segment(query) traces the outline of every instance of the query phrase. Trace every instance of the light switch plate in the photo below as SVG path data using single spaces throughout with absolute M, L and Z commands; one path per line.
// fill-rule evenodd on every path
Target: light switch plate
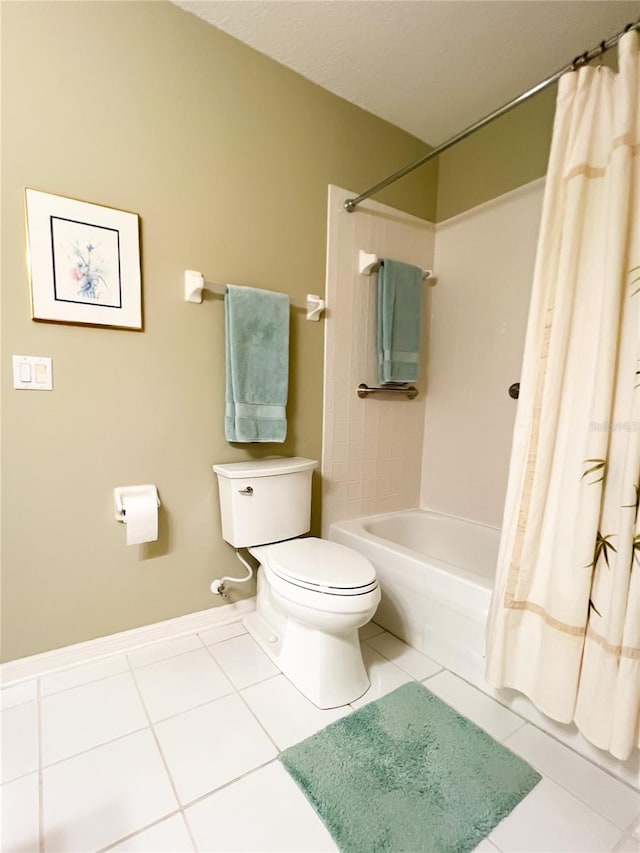
M 21 390 L 52 390 L 52 358 L 48 357 L 13 355 L 13 388 Z

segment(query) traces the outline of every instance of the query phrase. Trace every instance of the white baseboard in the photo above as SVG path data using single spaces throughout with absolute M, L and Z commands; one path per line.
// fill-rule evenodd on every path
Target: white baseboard
M 221 606 L 83 642 L 8 662 L 0 665 L 0 683 L 3 687 L 9 684 L 44 675 L 69 666 L 102 658 L 121 652 L 190 633 L 198 630 L 232 623 L 238 621 L 246 614 L 255 610 L 255 598 L 252 598 Z

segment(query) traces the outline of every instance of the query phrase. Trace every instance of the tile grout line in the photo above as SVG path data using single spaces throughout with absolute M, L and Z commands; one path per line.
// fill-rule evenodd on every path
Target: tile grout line
M 625 832 L 633 837 L 633 833 L 636 827 L 636 823 L 637 821 L 640 830 L 640 809 L 634 816 L 631 821 L 629 825 L 626 827 Z
M 146 725 L 121 734 L 108 740 L 95 744 L 92 746 L 58 759 L 46 765 L 43 764 L 43 771 L 58 766 L 67 761 L 72 760 L 108 745 L 111 745 L 132 735 L 145 731 L 149 727 Z
M 541 775 L 541 781 L 546 780 L 551 782 L 559 787 L 601 819 L 612 826 L 621 834 L 616 843 L 617 846 L 629 830 L 619 827 L 613 820 L 610 815 L 606 815 L 594 807 L 589 803 L 578 793 L 570 788 L 564 783 L 554 776 L 544 771 L 538 765 L 534 759 L 524 758 L 517 752 L 511 748 L 507 741 L 511 736 L 521 731 L 524 725 L 514 731 L 501 743 L 519 758 L 532 766 Z M 620 782 L 621 780 L 611 777 L 616 781 Z M 565 745 L 560 742 L 561 747 Z M 530 724 L 525 721 L 525 725 Z M 583 757 L 578 754 L 578 757 Z
M 112 842 L 108 845 L 100 849 L 95 853 L 105 853 L 124 841 L 131 839 L 148 830 L 173 817 L 181 814 L 188 830 L 190 829 L 186 815 L 186 811 L 225 789 L 272 764 L 277 762 L 279 758 L 275 757 L 264 762 L 234 778 L 208 791 L 189 801 L 183 805 L 179 803 L 179 807 L 131 833 Z M 194 851 L 199 849 L 194 845 Z M 189 837 L 191 838 L 191 832 L 189 830 Z
M 407 643 L 389 632 L 388 633 L 393 637 L 406 645 L 408 649 L 421 655 L 438 667 L 437 671 L 423 678 L 416 677 L 393 660 L 395 659 L 390 658 L 383 652 L 371 645 L 368 640 L 380 635 L 377 634 L 360 642 L 362 646 L 363 643 L 375 652 L 383 657 L 387 661 L 392 664 L 402 672 L 410 677 L 414 680 L 420 683 L 439 674 L 444 671 L 448 671 L 443 665 L 411 646 Z
M 183 806 L 167 761 L 163 751 L 142 694 L 136 678 L 134 669 L 130 661 L 128 656 L 126 656 L 129 669 L 132 677 L 148 723 L 148 725 L 160 756 L 172 789 L 178 807 L 178 811 L 183 813 Z M 198 851 L 192 832 L 185 818 L 185 822 L 188 836 L 194 851 Z
M 463 676 L 443 666 L 443 671 L 447 672 L 463 682 L 485 697 L 496 703 L 502 708 L 522 720 L 523 724 L 506 737 L 510 737 L 526 725 L 530 725 L 544 735 L 549 737 L 562 748 L 566 749 L 573 755 L 583 759 L 596 769 L 601 771 L 614 781 L 622 784 L 635 794 L 639 793 L 640 789 L 636 788 L 624 779 L 611 773 L 608 769 L 592 760 L 585 754 L 567 744 L 551 732 L 542 728 L 534 722 L 516 711 Z M 520 693 L 534 708 L 538 710 L 533 702 L 524 693 Z M 554 722 L 552 718 L 547 718 Z
M 142 832 L 147 830 L 176 815 L 181 813 L 188 836 L 195 852 L 198 850 L 196 843 L 186 816 L 186 809 L 211 796 L 218 791 L 228 787 L 241 779 L 274 762 L 277 761 L 277 756 L 255 767 L 241 775 L 217 787 L 212 789 L 199 797 L 183 805 L 179 796 L 172 776 L 160 744 L 155 731 L 154 724 L 145 705 L 143 697 L 135 676 L 135 670 L 127 656 L 127 662 L 146 716 L 149 724 L 148 726 L 154 738 L 174 793 L 178 807 L 176 810 L 162 816 L 152 823 L 149 824 L 124 837 L 117 839 L 110 844 L 99 851 L 101 853 L 110 849 L 126 840 L 136 836 Z M 196 707 L 200 707 L 223 698 L 227 698 L 235 693 L 240 696 L 240 691 L 230 682 L 233 688 L 232 692 L 213 700 L 209 700 Z M 279 756 L 280 749 L 262 725 L 259 720 L 256 720 L 276 749 Z M 252 716 L 255 718 L 255 714 L 247 705 L 243 697 L 240 697 Z M 209 650 L 209 647 L 201 640 L 203 644 L 216 664 L 219 665 Z M 176 716 L 193 709 L 188 709 L 175 715 Z M 220 667 L 225 676 L 224 670 Z M 272 675 L 270 678 L 277 677 Z M 157 722 L 164 722 L 164 720 Z
M 263 684 L 283 674 L 279 671 L 256 681 L 240 687 L 236 685 L 232 682 L 230 677 L 226 675 L 223 669 L 225 676 L 230 682 L 238 693 L 251 688 L 260 684 Z M 214 660 L 218 663 L 215 657 Z
M 193 706 L 184 709 L 157 720 L 152 720 L 150 716 L 149 717 L 152 726 L 156 726 L 180 716 L 186 713 L 200 709 L 207 705 L 232 696 L 234 692 L 238 692 L 235 687 L 231 685 L 232 689 L 214 698 L 210 698 Z
M 263 725 L 251 708 L 243 696 L 241 690 L 235 688 L 235 691 L 245 706 L 249 711 L 251 715 L 256 721 L 268 738 L 273 744 L 276 749 L 278 756 L 281 751 L 278 745 Z M 211 657 L 218 666 L 220 665 L 211 652 L 209 652 Z M 277 673 L 274 677 L 275 677 L 282 673 Z M 251 684 L 246 687 L 252 686 Z M 223 672 L 222 667 L 220 667 Z
M 181 811 L 185 812 L 195 806 L 225 789 L 263 769 L 268 766 L 278 761 L 278 756 L 264 762 L 234 778 L 200 795 L 187 803 L 182 807 Z
M 621 784 L 632 793 L 640 797 L 640 789 L 636 788 L 625 780 L 611 773 L 604 767 L 593 761 L 587 756 L 570 746 L 550 732 L 545 729 L 541 728 L 533 722 L 523 717 L 524 725 L 529 725 L 544 736 L 549 737 L 557 745 L 562 749 L 566 749 L 574 756 L 587 762 L 592 768 L 605 774 L 612 782 Z M 510 737 L 520 731 L 525 726 L 521 726 L 507 737 Z M 498 703 L 504 708 L 507 708 L 502 703 Z
M 44 782 L 43 778 L 44 774 L 42 748 L 42 721 L 41 688 L 41 679 L 38 678 L 36 684 L 36 703 L 37 725 L 38 751 L 38 823 L 39 845 L 39 853 L 44 853 L 45 848 L 44 809 Z
M 87 681 L 74 684 L 62 688 L 58 690 L 53 690 L 42 694 L 42 698 L 46 699 L 50 697 L 59 695 L 70 690 L 76 689 L 100 682 L 113 677 L 124 674 L 129 670 L 126 666 L 119 671 L 109 673 L 106 675 L 102 675 L 96 678 L 92 678 Z M 40 683 L 42 679 L 48 676 L 38 676 L 37 680 Z M 77 664 L 78 668 L 85 664 Z M 76 668 L 75 666 L 67 668 L 70 669 Z M 60 672 L 67 671 L 65 670 L 60 670 Z M 123 652 L 122 657 L 125 656 Z
M 231 689 L 221 695 L 206 700 L 196 705 L 177 712 L 170 715 L 154 721 L 150 717 L 147 713 L 143 700 L 143 707 L 145 711 L 145 716 L 149 722 L 148 724 L 116 736 L 87 748 L 58 759 L 45 765 L 43 763 L 43 769 L 48 769 L 56 766 L 64 762 L 86 754 L 100 748 L 117 742 L 131 735 L 139 733 L 150 727 L 166 722 L 191 711 L 196 710 L 225 698 L 229 697 L 236 693 L 240 694 L 240 689 L 235 687 L 223 671 L 225 677 L 229 683 Z M 16 777 L 8 779 L 2 785 L 16 781 L 30 775 L 35 771 L 31 770 Z M 135 669 L 126 672 L 118 673 L 116 675 L 130 674 L 133 672 L 136 689 L 141 698 L 141 695 L 135 677 Z M 274 678 L 278 677 L 281 673 L 277 673 L 254 684 L 262 684 Z M 243 690 L 255 685 L 252 684 L 242 689 Z M 78 685 L 79 688 L 87 685 Z
M 12 682 L 0 686 L 0 692 L 34 681 L 39 684 L 40 680 L 59 674 L 120 657 L 126 658 L 131 652 L 139 649 L 150 648 L 157 644 L 173 642 L 192 634 L 186 633 L 153 642 L 140 647 L 134 646 L 96 658 L 89 658 L 71 663 L 46 673 L 29 677 Z M 60 694 L 69 690 L 98 682 L 129 671 L 128 664 L 122 670 L 93 678 L 86 681 L 46 693 L 42 693 L 42 698 Z M 154 661 L 136 666 L 132 664 L 136 670 L 199 650 L 199 648 L 171 654 Z M 238 635 L 220 640 L 207 644 L 196 630 L 192 635 L 197 637 L 203 648 L 207 648 L 248 633 L 244 631 Z M 37 696 L 6 707 L 0 707 L 0 711 L 11 710 L 39 700 Z M 208 627 L 202 630 L 212 630 Z
M 165 821 L 177 816 L 181 814 L 181 810 L 178 808 L 172 811 L 134 831 L 98 849 L 95 853 L 106 853 L 106 851 L 111 850 L 118 845 L 133 838 L 142 833 L 160 824 Z
M 117 839 L 96 851 L 96 853 L 106 853 L 118 845 L 143 833 L 178 815 L 182 816 L 189 838 L 193 845 L 194 852 L 199 850 L 193 838 L 186 815 L 187 810 L 241 780 L 276 762 L 278 758 L 273 758 L 245 772 L 239 776 L 197 797 L 183 805 L 179 803 L 179 807 L 174 810 L 122 837 Z

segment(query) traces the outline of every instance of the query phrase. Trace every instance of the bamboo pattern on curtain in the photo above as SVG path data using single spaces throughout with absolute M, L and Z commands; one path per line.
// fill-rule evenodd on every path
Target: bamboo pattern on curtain
M 496 581 L 488 626 L 487 679 L 497 687 L 512 687 L 526 694 L 548 716 L 565 724 L 574 721 L 586 739 L 624 760 L 640 742 L 640 264 L 640 70 L 638 33 L 631 31 L 619 41 L 619 72 L 591 67 L 565 75 L 560 81 L 537 256 Z

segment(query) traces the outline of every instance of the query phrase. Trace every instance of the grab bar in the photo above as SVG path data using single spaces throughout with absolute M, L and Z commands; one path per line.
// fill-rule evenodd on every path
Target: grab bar
M 359 398 L 366 398 L 369 394 L 382 393 L 401 393 L 406 395 L 409 399 L 413 399 L 418 396 L 419 392 L 415 386 L 411 386 L 395 387 L 391 386 L 379 387 L 370 387 L 363 383 L 362 383 L 357 386 L 356 392 Z

